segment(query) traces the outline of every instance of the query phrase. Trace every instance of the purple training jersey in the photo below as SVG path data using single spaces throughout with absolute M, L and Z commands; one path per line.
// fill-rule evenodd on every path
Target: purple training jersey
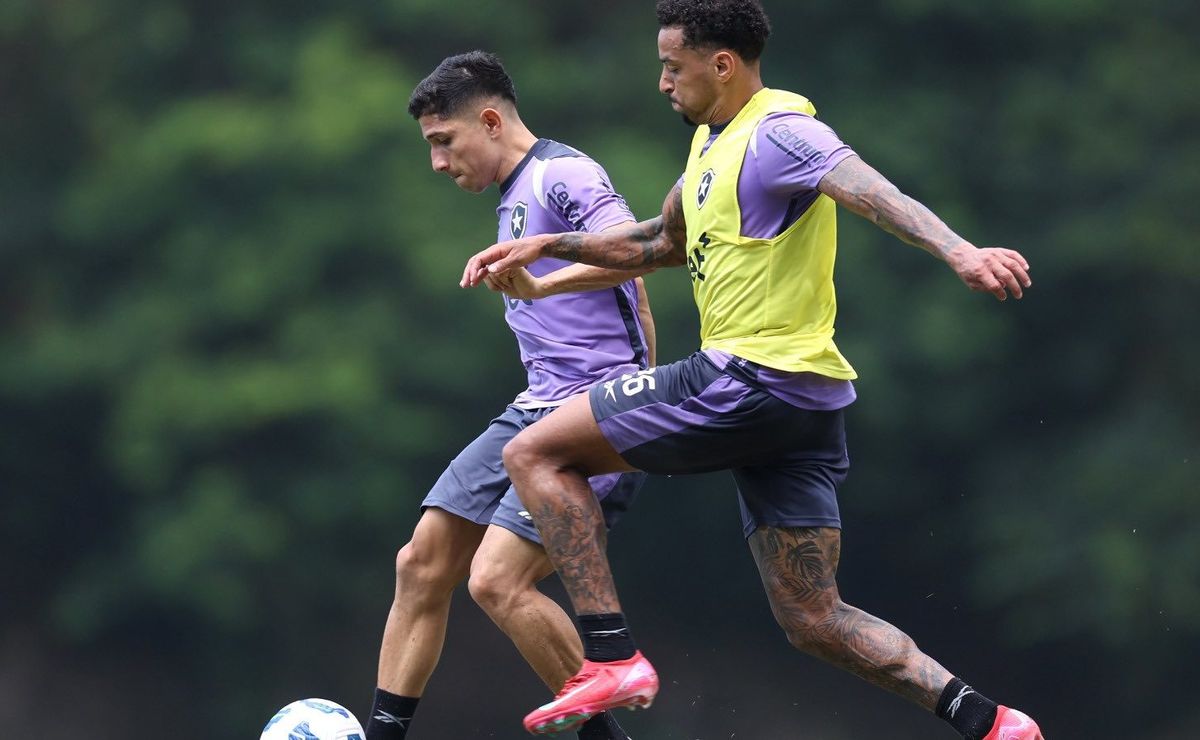
M 747 149 L 738 181 L 738 203 L 741 214 L 741 235 L 751 238 L 769 239 L 779 236 L 804 215 L 820 194 L 817 187 L 821 179 L 845 159 L 855 154 L 830 127 L 809 115 L 795 112 L 780 112 L 765 116 L 759 123 Z M 813 373 L 791 373 L 763 368 L 756 379 L 773 395 L 798 407 L 813 410 L 831 410 L 849 405 L 856 397 L 851 381 L 833 379 Z M 722 369 L 734 358 L 726 352 L 706 351 L 705 355 Z M 705 149 L 714 142 L 725 126 L 714 126 Z M 682 187 L 682 176 L 677 184 Z
M 744 162 L 738 189 L 739 203 L 742 209 L 742 232 L 745 237 L 772 238 L 782 233 L 803 215 L 819 195 L 817 187 L 821 179 L 846 158 L 855 154 L 829 126 L 808 115 L 791 112 L 770 114 L 762 119 L 748 149 Z
M 628 281 L 614 288 L 563 294 L 536 300 L 517 300 L 505 296 L 507 322 L 516 336 L 529 385 L 513 402 L 524 409 L 557 405 L 598 382 L 647 367 L 647 345 L 638 312 L 638 297 L 635 281 Z M 597 232 L 617 225 L 636 221 L 622 197 L 615 192 L 603 167 L 582 153 L 554 141 L 540 139 L 501 186 L 501 201 L 497 210 L 500 242 L 526 236 L 574 231 Z M 574 263 L 552 258 L 540 258 L 526 268 L 538 277 Z

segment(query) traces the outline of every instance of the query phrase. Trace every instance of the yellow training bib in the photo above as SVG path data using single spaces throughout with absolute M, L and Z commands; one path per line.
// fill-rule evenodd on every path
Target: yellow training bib
M 708 125 L 697 128 L 684 176 L 682 193 L 688 244 L 688 264 L 701 323 L 702 348 L 722 350 L 771 368 L 793 372 L 812 372 L 839 379 L 853 379 L 857 375 L 833 343 L 836 308 L 833 274 L 836 251 L 836 208 L 833 200 L 821 193 L 803 216 L 779 236 L 769 239 L 743 237 L 737 185 L 747 148 L 760 120 L 771 113 L 791 111 L 815 115 L 815 108 L 805 97 L 784 91 L 764 89 L 757 93 L 704 151 L 710 132 Z

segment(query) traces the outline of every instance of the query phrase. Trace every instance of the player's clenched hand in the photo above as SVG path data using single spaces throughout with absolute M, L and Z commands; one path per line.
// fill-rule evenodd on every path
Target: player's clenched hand
M 500 273 L 530 264 L 541 256 L 541 248 L 544 241 L 542 237 L 535 236 L 496 244 L 470 258 L 466 265 L 460 285 L 462 288 L 479 286 L 486 274 Z
M 967 243 L 950 252 L 947 261 L 963 281 L 971 290 L 990 293 L 1003 302 L 1009 293 L 1019 299 L 1023 297 L 1023 289 L 1032 286 L 1028 273 L 1030 268 L 1024 257 L 1016 251 L 999 247 L 977 248 Z
M 483 280 L 485 285 L 491 290 L 503 293 L 512 299 L 527 300 L 541 299 L 546 296 L 542 283 L 524 268 L 517 268 L 506 272 L 485 273 Z
M 508 285 L 504 292 L 512 298 L 524 300 L 533 300 L 543 298 L 547 296 L 545 287 L 540 279 L 535 277 L 526 268 L 516 268 L 503 273 L 495 273 L 501 275 L 508 280 Z
M 506 274 L 499 274 L 495 275 L 485 274 L 483 280 L 485 286 L 494 292 L 507 293 L 511 286 L 510 282 Z

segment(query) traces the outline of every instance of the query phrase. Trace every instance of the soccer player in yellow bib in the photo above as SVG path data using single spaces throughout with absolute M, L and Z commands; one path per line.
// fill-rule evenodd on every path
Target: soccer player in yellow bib
M 666 199 L 661 217 L 621 231 L 536 236 L 493 246 L 470 259 L 463 273 L 464 287 L 514 274 L 510 286 L 529 282 L 517 269 L 547 255 L 606 268 L 639 269 L 687 265 L 701 319 L 702 349 L 685 360 L 596 385 L 513 438 L 504 449 L 505 466 L 572 600 L 584 645 L 585 665 L 554 699 L 525 718 L 526 729 L 538 734 L 568 729 L 596 712 L 623 706 L 647 706 L 658 689 L 657 675 L 632 641 L 605 554 L 603 519 L 585 477 L 630 469 L 666 474 L 732 470 L 737 485 L 745 531 L 775 616 L 791 644 L 933 711 L 968 740 L 1041 740 L 1033 719 L 984 697 L 924 653 L 899 629 L 840 600 L 836 581 L 841 535 L 836 493 L 848 466 L 841 410 L 854 400 L 854 371 L 833 342 L 836 307 L 833 278 L 836 238 L 835 210 L 838 204 L 944 261 L 972 290 L 1019 298 L 1030 283 L 1026 259 L 1008 248 L 977 248 L 869 166 L 820 121 L 807 98 L 763 86 L 759 62 L 769 31 L 769 22 L 758 0 L 658 0 L 660 89 L 697 129 L 684 174 Z

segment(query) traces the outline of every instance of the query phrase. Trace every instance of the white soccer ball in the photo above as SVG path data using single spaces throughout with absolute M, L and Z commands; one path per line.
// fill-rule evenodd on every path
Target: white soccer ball
M 351 712 L 335 702 L 323 699 L 311 698 L 293 702 L 279 710 L 267 723 L 263 729 L 260 740 L 365 740 L 365 731 Z

